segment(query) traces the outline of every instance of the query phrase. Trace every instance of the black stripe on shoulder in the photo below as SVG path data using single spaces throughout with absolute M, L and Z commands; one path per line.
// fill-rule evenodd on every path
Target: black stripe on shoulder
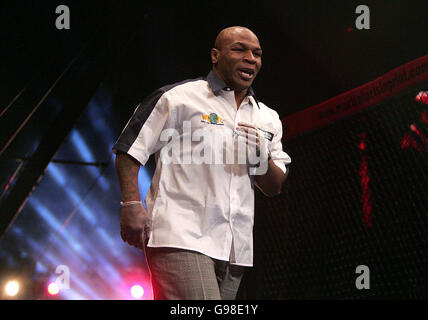
M 198 77 L 200 78 L 189 79 L 179 82 L 163 86 L 155 91 L 144 99 L 140 104 L 136 116 L 141 123 L 141 127 L 144 124 L 150 115 L 161 96 L 165 93 L 176 87 L 187 83 L 205 79 L 202 77 Z
M 201 78 L 190 79 L 164 86 L 156 90 L 143 99 L 138 105 L 134 113 L 126 127 L 121 134 L 116 143 L 113 147 L 113 151 L 121 151 L 126 153 L 135 141 L 145 122 L 146 122 L 162 95 L 172 89 L 180 85 L 190 82 L 194 81 L 203 80 L 203 77 L 199 77 Z
M 161 87 L 159 90 L 163 90 L 163 92 L 166 92 L 178 86 L 191 82 L 193 82 L 201 80 L 205 80 L 207 78 L 205 77 L 197 77 L 199 78 L 187 79 L 180 82 L 175 83 Z

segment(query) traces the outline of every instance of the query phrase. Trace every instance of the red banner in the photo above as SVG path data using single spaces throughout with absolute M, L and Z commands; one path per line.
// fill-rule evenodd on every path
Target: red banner
M 284 138 L 290 138 L 333 122 L 337 120 L 363 110 L 368 107 L 378 104 L 406 89 L 428 79 L 428 55 L 425 55 L 404 65 L 400 66 L 370 82 L 346 92 L 319 104 L 283 118 L 282 121 L 284 129 Z

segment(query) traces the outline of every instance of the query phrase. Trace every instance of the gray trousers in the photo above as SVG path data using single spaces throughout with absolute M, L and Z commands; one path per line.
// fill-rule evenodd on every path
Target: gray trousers
M 174 248 L 155 248 L 145 247 L 146 257 L 151 274 L 154 300 L 235 300 L 244 271 L 245 267 L 241 266 L 232 265 L 227 261 L 216 260 L 200 253 L 192 251 Z

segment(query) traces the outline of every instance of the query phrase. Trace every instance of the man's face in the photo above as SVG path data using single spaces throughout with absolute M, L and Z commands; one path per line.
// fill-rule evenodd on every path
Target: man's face
M 238 91 L 247 89 L 251 86 L 261 67 L 262 63 L 261 55 L 263 54 L 258 39 L 251 31 L 244 29 L 240 29 L 230 32 L 221 42 L 216 49 L 215 47 L 211 53 L 212 61 L 219 74 L 228 85 Z

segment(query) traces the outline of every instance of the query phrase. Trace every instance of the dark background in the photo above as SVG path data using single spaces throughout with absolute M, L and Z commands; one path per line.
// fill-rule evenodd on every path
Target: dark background
M 28 81 L 43 61 L 50 69 L 57 63 L 67 64 L 103 23 L 115 28 L 107 36 L 115 42 L 127 38 L 119 53 L 108 65 L 108 81 L 115 96 L 121 103 L 113 104 L 115 112 L 129 107 L 128 100 L 137 100 L 162 85 L 207 74 L 210 68 L 209 53 L 216 35 L 222 28 L 233 25 L 249 26 L 259 36 L 263 49 L 263 68 L 254 86 L 261 99 L 278 110 L 280 116 L 285 116 L 328 99 L 373 79 L 400 65 L 426 54 L 428 45 L 425 39 L 428 30 L 426 19 L 427 1 L 370 1 L 363 3 L 370 7 L 371 30 L 357 30 L 355 26 L 357 1 L 250 1 L 124 1 L 119 3 L 111 1 L 68 1 L 71 14 L 71 30 L 59 30 L 55 28 L 55 9 L 59 2 L 3 1 L 1 15 L 3 52 L 6 56 L 1 64 L 4 84 L 2 93 L 12 95 Z M 126 34 L 122 33 L 121 25 L 132 20 L 133 27 Z M 98 36 L 104 35 L 108 27 L 103 25 Z
M 282 195 L 268 201 L 259 192 L 256 197 L 255 238 L 256 264 L 252 278 L 257 279 L 248 291 L 263 299 L 428 299 L 428 142 L 410 130 L 410 125 L 415 124 L 421 131 L 423 135 L 428 136 L 428 120 L 422 121 L 423 114 L 428 116 L 428 104 L 415 103 L 415 95 L 422 90 L 427 90 L 428 83 L 419 85 L 364 111 L 287 141 L 287 150 L 293 161 Z M 355 271 L 360 264 L 369 267 L 370 289 L 357 290 L 355 283 L 359 274 Z M 406 147 L 402 140 L 409 136 L 415 143 L 415 147 Z M 365 178 L 369 186 L 364 188 Z
M 148 274 L 134 270 L 146 264 L 141 254 L 121 243 L 118 233 L 118 219 L 120 195 L 113 166 L 111 147 L 139 101 L 150 92 L 163 85 L 208 74 L 210 67 L 209 53 L 218 31 L 233 24 L 247 26 L 259 36 L 263 50 L 263 68 L 254 85 L 258 98 L 279 112 L 281 118 L 314 105 L 370 81 L 394 68 L 428 53 L 427 1 L 261 1 L 66 1 L 4 1 L 0 3 L 1 70 L 0 106 L 2 110 L 0 139 L 2 148 L 40 101 L 40 106 L 0 157 L 2 203 L 29 163 L 16 158 L 31 158 L 44 138 L 59 137 L 59 148 L 48 144 L 53 155 L 44 160 L 73 160 L 97 165 L 50 163 L 17 219 L 0 242 L 0 255 L 5 276 L 34 264 L 33 269 L 23 271 L 37 281 L 51 277 L 57 264 L 69 265 L 76 280 L 74 293 L 64 298 L 125 298 L 125 294 L 105 294 L 133 277 L 146 282 Z M 241 294 L 247 297 L 281 298 L 358 297 L 353 293 L 322 285 L 326 283 L 341 283 L 334 277 L 324 283 L 315 276 L 314 269 L 321 274 L 331 266 L 322 259 L 331 251 L 324 246 L 305 268 L 293 284 L 282 276 L 299 269 L 300 265 L 290 265 L 289 259 L 299 260 L 294 257 L 280 255 L 281 247 L 256 242 L 256 266 L 244 284 Z M 348 137 L 348 126 L 339 125 L 340 129 L 332 129 L 316 139 L 309 135 L 284 146 L 296 165 L 313 168 L 317 163 L 306 162 L 332 147 L 326 141 L 332 136 Z M 271 201 L 258 195 L 256 205 L 277 203 L 275 210 L 288 217 L 300 216 L 288 206 L 298 206 L 303 200 L 285 201 L 291 197 L 286 193 Z M 320 226 L 324 232 L 334 233 L 341 229 L 343 250 L 349 250 L 358 231 L 346 232 L 348 226 L 331 218 L 327 227 Z M 71 30 L 55 29 L 55 8 L 63 3 L 70 8 Z M 355 9 L 360 3 L 370 7 L 370 30 L 357 30 Z M 292 229 L 283 234 L 296 234 L 300 256 L 305 257 L 311 245 L 306 229 Z M 295 174 L 289 178 L 285 190 L 309 191 L 299 183 L 302 175 L 311 182 L 312 172 L 304 173 L 294 169 Z M 350 279 L 355 279 L 355 264 L 361 260 L 354 257 L 343 265 L 332 258 L 340 274 L 352 268 Z M 256 211 L 256 241 L 265 241 L 263 229 L 278 232 L 258 218 Z M 147 191 L 153 166 L 152 161 L 141 173 L 142 194 Z M 339 212 L 342 202 L 338 199 L 319 208 L 319 214 L 327 214 L 332 206 Z M 276 268 L 257 261 L 269 261 L 259 248 L 271 248 Z M 334 146 L 336 153 L 329 153 L 330 159 L 340 159 L 349 144 Z M 353 192 L 359 193 L 359 179 L 347 181 Z M 426 278 L 414 276 L 418 298 L 423 294 L 419 280 Z M 351 159 L 341 159 L 358 167 L 361 159 L 359 154 Z M 320 194 L 304 199 L 309 205 L 319 201 Z M 286 229 L 282 219 L 270 222 Z M 63 115 L 64 109 L 72 109 L 76 113 Z M 380 250 L 376 255 L 394 256 Z M 405 114 L 396 113 L 406 123 Z M 308 145 L 307 150 L 299 149 L 301 144 Z M 316 224 L 309 233 L 319 230 Z M 410 259 L 419 259 L 422 255 L 417 254 Z M 312 148 L 315 143 L 326 147 Z M 416 231 L 410 227 L 405 233 Z M 382 197 L 377 204 L 386 202 Z M 364 245 L 353 250 L 363 250 Z M 50 87 L 51 92 L 43 99 Z

